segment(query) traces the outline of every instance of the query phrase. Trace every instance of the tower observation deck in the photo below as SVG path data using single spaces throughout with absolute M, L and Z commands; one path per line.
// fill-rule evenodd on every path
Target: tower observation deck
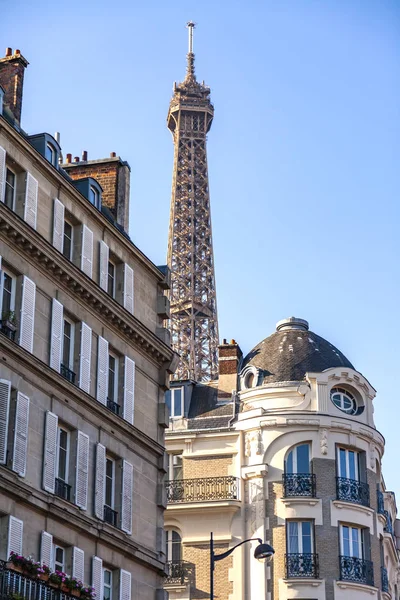
M 174 92 L 170 103 L 167 121 L 174 143 L 174 160 L 167 263 L 171 270 L 171 288 L 170 293 L 172 346 L 181 358 L 174 379 L 193 379 L 200 382 L 217 377 L 218 361 L 218 325 L 214 265 L 210 205 L 206 145 L 206 137 L 213 120 L 214 108 L 210 100 L 210 89 L 196 79 L 194 66 L 193 37 L 194 22 L 187 25 L 189 32 L 189 45 L 186 75 L 182 83 L 174 84 Z

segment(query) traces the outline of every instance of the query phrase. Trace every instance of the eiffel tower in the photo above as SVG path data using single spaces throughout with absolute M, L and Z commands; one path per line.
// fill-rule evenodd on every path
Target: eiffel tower
M 212 235 L 206 145 L 206 138 L 213 120 L 214 108 L 210 100 L 210 89 L 197 81 L 194 68 L 193 35 L 194 23 L 190 21 L 187 25 L 189 33 L 186 76 L 182 83 L 174 84 L 174 91 L 169 108 L 167 123 L 174 139 L 174 160 L 167 261 L 171 271 L 171 288 L 170 293 L 172 346 L 181 358 L 174 379 L 192 379 L 196 381 L 204 381 L 216 378 L 218 369 L 218 325 Z

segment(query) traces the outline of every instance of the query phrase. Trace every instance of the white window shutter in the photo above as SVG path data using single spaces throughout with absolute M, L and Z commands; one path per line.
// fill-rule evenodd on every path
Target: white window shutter
M 104 241 L 100 241 L 100 258 L 99 262 L 100 266 L 99 282 L 100 288 L 107 292 L 108 286 L 108 274 L 109 252 L 109 247 Z
M 104 405 L 107 405 L 108 386 L 109 364 L 109 345 L 107 340 L 100 336 L 99 335 L 98 342 L 98 350 L 97 373 L 97 400 Z
M 52 564 L 53 537 L 51 534 L 43 530 L 41 534 L 40 555 L 40 560 L 41 564 L 51 568 Z
M 20 321 L 20 333 L 19 342 L 21 346 L 31 353 L 33 352 L 34 328 L 35 307 L 36 285 L 32 280 L 25 276 L 23 276 L 22 287 L 21 312 Z
M 13 449 L 12 470 L 22 477 L 25 477 L 26 471 L 27 448 L 28 444 L 29 411 L 29 398 L 20 392 L 18 391 L 16 401 L 15 424 Z
M 82 225 L 82 233 L 81 256 L 81 268 L 84 273 L 90 277 L 92 277 L 93 253 L 93 233 L 86 225 Z
M 9 519 L 8 535 L 7 548 L 7 558 L 13 552 L 19 555 L 23 554 L 22 553 L 23 533 L 23 521 L 12 516 L 10 516 Z
M 0 146 L 0 202 L 4 202 L 5 198 L 6 176 L 6 152 L 4 148 Z
M 133 465 L 127 461 L 123 459 L 122 484 L 122 491 L 121 514 L 121 529 L 130 535 L 132 531 L 132 508 L 133 486 Z
M 81 334 L 80 357 L 79 380 L 79 387 L 83 390 L 88 393 L 90 392 L 91 374 L 91 357 L 92 335 L 92 330 L 86 323 L 82 322 L 81 325 Z
M 65 211 L 64 206 L 61 201 L 56 198 L 54 200 L 53 223 L 53 245 L 57 250 L 61 252 L 63 251 L 64 229 L 64 217 Z
M 125 570 L 121 569 L 120 572 L 120 581 L 119 600 L 131 600 L 131 573 Z
M 124 308 L 132 314 L 133 314 L 134 310 L 134 271 L 129 265 L 125 264 L 124 267 L 124 274 L 123 297 L 123 302 Z
M 95 516 L 103 521 L 104 517 L 105 491 L 105 481 L 106 459 L 106 447 L 99 443 L 98 442 L 96 450 L 95 491 L 94 507 L 95 509 Z
M 131 359 L 129 357 L 125 357 L 124 372 L 124 395 L 123 416 L 125 420 L 132 424 L 133 424 L 134 420 L 134 413 L 135 379 L 135 362 Z
M 95 590 L 96 598 L 101 600 L 103 597 L 103 563 L 102 559 L 96 556 L 92 556 L 92 586 Z
M 78 431 L 77 438 L 76 470 L 75 495 L 75 504 L 83 510 L 87 510 L 88 480 L 89 458 L 89 436 L 81 431 Z
M 44 452 L 43 477 L 43 488 L 50 493 L 54 493 L 55 484 L 56 468 L 57 445 L 58 425 L 58 416 L 47 410 L 46 415 L 45 435 Z
M 84 582 L 84 551 L 77 547 L 72 547 L 72 576 L 80 581 Z
M 54 369 L 58 372 L 60 372 L 60 367 L 62 355 L 63 333 L 63 305 L 57 300 L 53 298 L 52 303 L 51 337 L 50 346 L 50 367 Z
M 24 205 L 24 220 L 32 227 L 36 230 L 37 210 L 38 184 L 37 180 L 29 173 L 27 173 L 26 178 L 25 207 Z
M 9 413 L 11 389 L 11 382 L 0 378 L 0 464 L 6 464 L 7 460 L 7 447 L 8 433 Z

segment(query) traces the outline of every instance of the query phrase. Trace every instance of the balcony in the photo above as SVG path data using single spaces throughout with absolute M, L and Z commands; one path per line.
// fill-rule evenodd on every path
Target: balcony
M 55 495 L 56 495 L 68 501 L 70 501 L 71 486 L 61 479 L 57 478 L 55 480 Z
M 345 581 L 349 581 L 371 586 L 374 586 L 373 565 L 371 561 L 355 557 L 343 556 L 339 556 L 340 580 Z
M 367 483 L 362 482 L 355 480 L 341 477 L 337 477 L 337 499 L 348 502 L 358 504 L 369 507 L 370 503 L 369 487 Z
M 104 521 L 115 527 L 117 527 L 118 513 L 110 507 L 106 505 L 104 505 Z
M 67 593 L 62 592 L 59 588 L 55 588 L 47 582 L 39 579 L 30 578 L 28 575 L 22 574 L 7 568 L 7 563 L 4 561 L 0 561 L 0 596 L 1 600 L 72 600 L 76 597 Z
M 312 578 L 317 579 L 319 576 L 318 554 L 302 553 L 290 553 L 285 555 L 286 579 L 295 578 Z
M 166 573 L 167 573 L 164 585 L 168 586 L 179 585 L 184 585 L 188 580 L 188 565 L 185 561 L 179 560 L 180 561 L 175 560 L 173 561 L 168 561 L 166 564 Z
M 119 416 L 120 412 L 120 405 L 112 400 L 108 398 L 107 399 L 107 407 L 110 411 Z
M 7 319 L 0 319 L 0 331 L 8 338 L 13 341 L 15 341 L 16 330 L 16 326 Z
M 384 515 L 384 497 L 382 491 L 381 492 L 378 488 L 377 490 L 377 513 L 380 514 Z
M 61 362 L 60 369 L 60 374 L 71 383 L 75 384 L 75 373 L 65 365 Z
M 284 491 L 284 498 L 297 497 L 307 497 L 316 498 L 316 481 L 315 474 L 306 474 L 300 473 L 298 474 L 285 474 L 282 476 Z
M 238 500 L 239 491 L 238 478 L 231 476 L 225 476 L 223 477 L 213 477 L 189 479 L 177 480 L 170 480 L 166 482 L 167 502 L 171 504 L 180 503 L 205 502 L 227 500 Z
M 382 592 L 384 592 L 389 593 L 389 589 L 388 576 L 387 570 L 385 567 L 381 567 L 381 588 Z
M 386 524 L 384 527 L 384 532 L 391 534 L 393 536 L 394 536 L 394 532 L 392 520 L 390 513 L 386 510 L 384 510 L 383 513 L 386 519 Z

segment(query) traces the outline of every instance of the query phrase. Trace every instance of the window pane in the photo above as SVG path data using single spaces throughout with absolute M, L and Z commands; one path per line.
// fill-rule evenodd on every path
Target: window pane
M 286 465 L 286 473 L 289 474 L 293 474 L 293 452 L 295 451 L 290 451 L 290 452 L 287 458 Z
M 114 293 L 115 287 L 114 288 L 115 278 L 115 267 L 113 263 L 109 262 L 108 265 L 108 294 L 114 297 Z
M 169 411 L 169 415 L 172 416 L 171 409 L 171 390 L 167 390 L 165 393 L 165 401 Z
M 351 556 L 350 551 L 349 527 L 347 526 L 342 526 L 342 541 L 343 545 L 342 550 L 342 555 L 347 556 Z
M 172 560 L 175 561 L 180 561 L 181 559 L 181 538 L 179 534 L 173 530 L 172 535 Z
M 65 430 L 59 429 L 59 447 L 58 452 L 59 450 L 58 459 L 58 477 L 64 481 L 68 480 L 67 479 L 67 462 L 68 458 L 67 454 L 68 440 L 68 435 Z
M 108 391 L 108 397 L 110 400 L 115 401 L 115 374 L 116 362 L 114 357 L 110 355 L 109 356 L 109 370 Z
M 339 451 L 339 476 L 342 477 L 347 477 L 346 458 L 346 452 L 342 447 Z
M 172 476 L 173 480 L 175 480 L 182 479 L 183 471 L 182 460 L 182 456 L 180 455 L 174 455 L 173 458 L 173 471 Z
M 360 548 L 359 539 L 359 530 L 355 528 L 351 528 L 352 532 L 352 556 L 359 558 L 361 558 Z
M 113 461 L 109 459 L 106 459 L 106 474 L 105 497 L 105 504 L 111 508 L 113 508 Z
M 309 444 L 304 444 L 297 447 L 297 473 L 309 473 L 310 468 L 309 459 Z
M 5 199 L 5 203 L 9 208 L 14 209 L 15 183 L 15 174 L 7 168 L 6 175 L 6 180 Z
M 71 260 L 72 256 L 72 225 L 64 220 L 64 228 L 63 251 L 63 255 L 69 260 Z
M 298 553 L 299 551 L 298 534 L 298 523 L 296 522 L 290 522 L 289 520 L 288 525 L 288 552 L 291 553 Z
M 11 309 L 12 289 L 12 278 L 6 273 L 4 273 L 4 277 L 3 282 L 4 283 L 3 290 L 2 316 L 7 316 Z
M 173 397 L 173 416 L 177 417 L 178 416 L 182 416 L 182 392 L 180 388 L 178 389 L 171 390 Z
M 357 456 L 355 452 L 352 451 L 348 451 L 349 459 L 349 471 L 348 478 L 353 479 L 353 480 L 357 479 L 356 460 Z
M 64 320 L 64 325 L 63 348 L 63 353 L 62 362 L 67 368 L 71 368 L 70 360 L 71 354 L 71 331 L 72 327 L 70 322 Z
M 312 553 L 312 541 L 311 534 L 312 536 L 311 527 L 311 523 L 309 522 L 303 522 L 302 525 L 302 553 Z

